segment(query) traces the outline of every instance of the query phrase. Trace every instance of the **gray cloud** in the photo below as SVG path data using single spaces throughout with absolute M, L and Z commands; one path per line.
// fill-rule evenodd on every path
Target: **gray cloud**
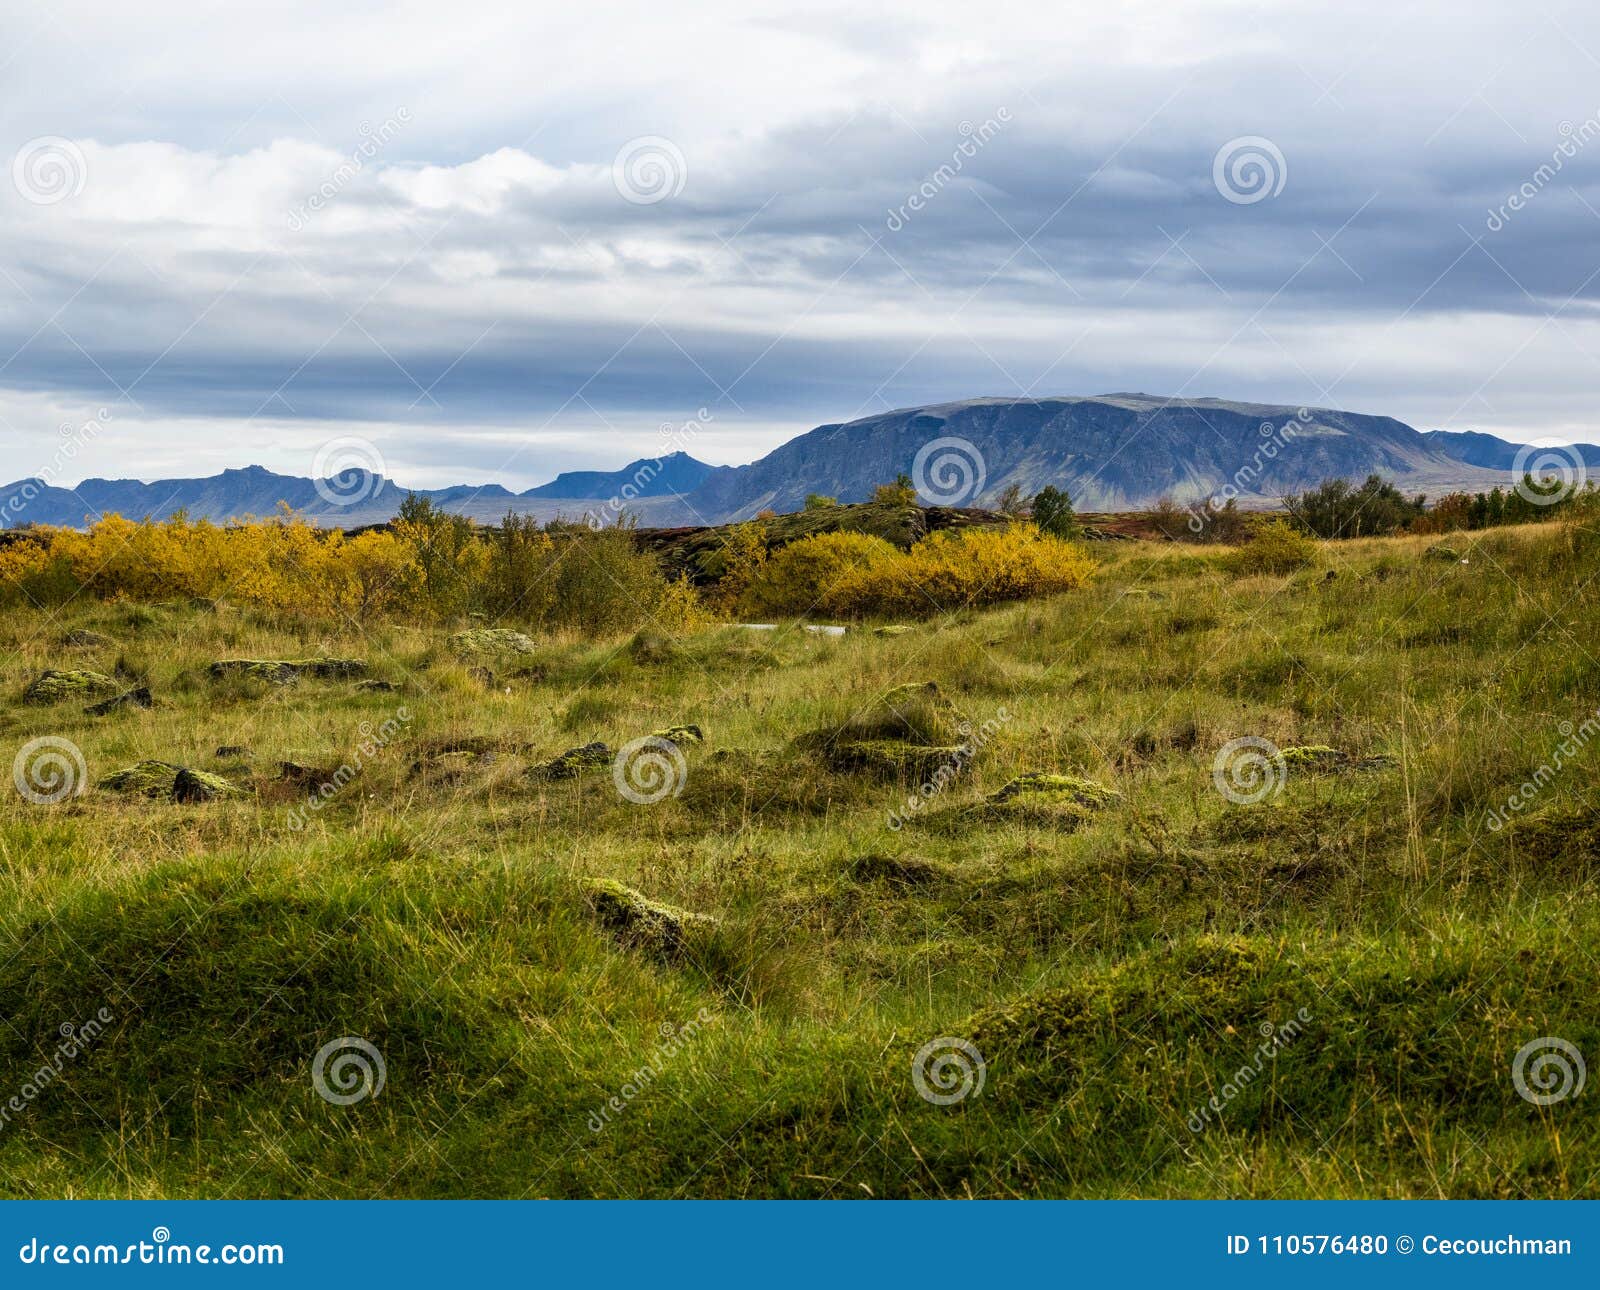
M 531 483 L 570 466 L 611 466 L 648 448 L 657 423 L 712 409 L 711 460 L 747 460 L 788 433 L 897 405 L 980 394 L 1144 391 L 1350 406 L 1434 426 L 1590 437 L 1600 200 L 1600 14 L 1574 3 L 1460 20 L 1448 6 L 1280 7 L 1269 31 L 1234 6 L 1144 4 L 1120 12 L 1004 6 L 975 23 L 968 8 L 925 4 L 869 22 L 846 11 L 709 9 L 692 25 L 650 8 L 553 20 L 464 5 L 433 26 L 403 8 L 315 22 L 291 7 L 242 42 L 182 22 L 183 9 L 158 6 L 144 25 L 92 4 L 34 21 L 0 90 L 7 157 L 39 135 L 62 136 L 83 164 L 82 191 L 49 205 L 0 183 L 0 441 L 25 464 L 41 417 L 107 403 L 125 429 L 87 453 L 85 469 L 143 475 L 181 455 L 302 470 L 303 438 L 363 425 L 429 484 L 467 468 Z M 611 171 L 621 145 L 644 135 L 668 137 L 685 165 L 681 192 L 655 204 L 625 201 Z M 1282 192 L 1253 204 L 1226 200 L 1212 180 L 1217 149 L 1242 136 L 1265 136 L 1284 159 Z

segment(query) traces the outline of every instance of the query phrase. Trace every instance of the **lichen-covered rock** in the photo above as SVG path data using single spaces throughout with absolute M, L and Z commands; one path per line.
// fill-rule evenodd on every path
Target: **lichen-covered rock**
M 712 916 L 687 911 L 649 899 L 634 889 L 612 879 L 591 879 L 584 883 L 585 900 L 593 916 L 621 945 L 671 960 L 680 958 L 691 949 L 696 939 L 715 929 L 721 921 Z
M 702 727 L 692 724 L 676 725 L 652 732 L 650 737 L 668 742 L 681 747 L 702 743 L 704 739 Z
M 115 643 L 111 637 L 89 629 L 78 629 L 65 633 L 61 640 L 61 647 L 71 649 L 92 649 L 112 647 Z
M 125 794 L 155 797 L 170 794 L 177 774 L 183 768 L 175 764 L 153 759 L 148 759 L 110 773 L 98 781 L 98 788 Z
M 28 685 L 21 698 L 25 704 L 42 706 L 74 699 L 86 699 L 117 691 L 117 682 L 110 677 L 95 671 L 84 669 L 51 669 L 44 672 Z
M 319 657 L 294 660 L 254 660 L 242 659 L 220 660 L 211 664 L 209 670 L 211 677 L 218 678 L 233 675 L 242 675 L 277 685 L 295 684 L 303 675 L 325 680 L 347 680 L 364 676 L 369 666 L 362 660 L 341 658 Z
M 398 688 L 392 681 L 377 679 L 367 679 L 359 682 L 356 687 L 357 691 L 363 692 L 390 693 L 396 692 Z
M 873 634 L 880 637 L 894 637 L 909 634 L 913 630 L 909 625 L 901 624 L 890 624 L 876 627 Z
M 529 777 L 541 781 L 565 780 L 577 777 L 586 770 L 608 766 L 615 755 L 606 744 L 600 741 L 594 742 L 569 749 L 548 760 L 530 767 L 527 772 Z
M 1365 771 L 1389 768 L 1396 764 L 1393 757 L 1382 754 L 1359 757 L 1325 745 L 1287 747 L 1280 750 L 1280 756 L 1285 767 L 1292 772 L 1331 773 L 1349 771 Z
M 172 801 L 188 804 L 208 802 L 219 798 L 237 795 L 240 790 L 233 784 L 221 776 L 202 771 L 180 768 L 174 778 L 171 790 Z
M 141 795 L 153 798 L 167 797 L 184 802 L 200 802 L 239 794 L 241 790 L 224 777 L 155 759 L 147 759 L 103 777 L 98 784 L 100 788 L 129 795 Z
M 216 748 L 214 755 L 217 759 L 246 759 L 251 755 L 248 747 L 241 745 L 221 745 Z
M 83 708 L 86 715 L 103 716 L 124 707 L 137 707 L 147 709 L 153 707 L 153 699 L 150 689 L 145 686 L 140 686 Z
M 538 649 L 536 642 L 522 632 L 506 628 L 473 628 L 452 635 L 449 639 L 450 648 L 458 654 L 534 654 Z

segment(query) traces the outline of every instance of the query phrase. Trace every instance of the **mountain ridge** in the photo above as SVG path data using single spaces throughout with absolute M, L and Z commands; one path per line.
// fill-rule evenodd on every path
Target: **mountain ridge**
M 177 511 L 216 521 L 275 513 L 281 502 L 316 522 L 350 528 L 390 519 L 411 490 L 445 508 L 489 521 L 512 509 L 548 519 L 600 510 L 608 520 L 626 509 L 650 524 L 724 523 L 769 510 L 798 511 L 810 493 L 823 493 L 847 502 L 867 500 L 875 485 L 911 472 L 925 501 L 963 505 L 993 503 L 1010 484 L 1029 494 L 1048 484 L 1065 487 L 1081 510 L 1137 510 L 1164 496 L 1190 505 L 1222 493 L 1258 509 L 1330 477 L 1380 474 L 1409 491 L 1483 490 L 1510 482 L 1509 469 L 1523 446 L 1478 432 L 1419 431 L 1395 418 L 1341 410 L 1207 398 L 1172 399 L 1123 391 L 1104 395 L 1027 398 L 992 396 L 925 404 L 817 426 L 744 466 L 712 466 L 681 451 L 635 461 L 616 471 L 573 471 L 517 494 L 495 483 L 406 490 L 381 475 L 353 471 L 328 482 L 277 474 L 261 466 L 233 467 L 211 477 L 151 481 L 88 479 L 69 489 L 25 479 L 0 487 L 0 528 L 28 522 L 76 526 L 113 511 L 133 518 L 164 518 Z M 1574 451 L 1587 467 L 1600 468 L 1600 447 L 1579 444 Z

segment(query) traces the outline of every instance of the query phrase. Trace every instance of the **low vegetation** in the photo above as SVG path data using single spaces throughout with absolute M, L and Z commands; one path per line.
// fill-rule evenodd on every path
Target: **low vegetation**
M 108 521 L 89 534 L 17 534 L 1 549 L 0 734 L 16 775 L 0 810 L 0 1192 L 12 1196 L 1323 1196 L 1594 1197 L 1600 1152 L 1594 1089 L 1561 1082 L 1549 1054 L 1600 1055 L 1600 841 L 1595 734 L 1600 733 L 1600 524 L 1577 506 L 1555 521 L 1473 532 L 1321 541 L 1282 523 L 1237 546 L 1064 542 L 1014 518 L 898 541 L 857 531 L 768 542 L 775 520 L 754 522 L 717 579 L 688 576 L 626 531 L 471 530 L 417 508 L 390 532 L 335 536 L 284 520 L 228 527 Z M 842 635 L 804 630 L 806 613 L 845 623 Z M 147 701 L 88 709 L 141 688 Z

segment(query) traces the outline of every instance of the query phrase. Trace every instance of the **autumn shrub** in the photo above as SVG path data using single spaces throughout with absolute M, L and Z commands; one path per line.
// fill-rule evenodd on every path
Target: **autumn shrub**
M 1317 555 L 1317 543 L 1279 518 L 1260 527 L 1249 541 L 1222 557 L 1224 566 L 1229 572 L 1242 576 L 1258 574 L 1281 574 L 1291 572 L 1314 563 Z
M 857 532 L 840 531 L 809 536 L 788 544 L 766 559 L 738 601 L 738 611 L 751 616 L 802 615 L 819 610 L 830 615 L 848 611 L 840 600 L 840 591 L 847 581 L 865 573 L 888 577 L 888 570 L 904 559 L 902 553 L 882 538 Z
M 771 557 L 740 605 L 751 614 L 800 615 L 816 611 L 835 616 L 920 615 L 1057 593 L 1082 586 L 1093 565 L 1078 547 L 1040 533 L 1033 525 L 1020 524 L 1004 529 L 972 529 L 935 533 L 904 553 L 878 537 L 844 532 L 819 535 L 792 543 Z

